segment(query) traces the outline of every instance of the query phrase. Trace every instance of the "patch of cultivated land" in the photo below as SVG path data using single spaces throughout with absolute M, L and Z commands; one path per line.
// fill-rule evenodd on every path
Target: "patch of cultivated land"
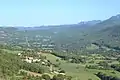
M 83 65 L 79 64 L 79 68 L 80 69 L 76 69 L 76 66 L 77 68 L 78 64 L 73 63 L 69 63 L 63 60 L 60 60 L 61 65 L 59 67 L 66 71 L 66 74 L 72 76 L 73 77 L 72 80 L 87 80 L 91 78 L 93 80 L 101 80 L 96 76 L 94 75 L 92 71 L 86 71 Z M 48 60 L 49 60 L 53 63 L 56 63 L 56 59 L 61 59 L 51 54 L 41 54 L 45 56 L 46 56 Z
M 120 72 L 113 70 L 105 70 L 91 69 L 85 69 L 85 65 L 92 65 L 96 64 L 101 61 L 106 61 L 104 60 L 94 60 L 95 63 L 78 64 L 72 63 L 71 63 L 60 59 L 60 58 L 55 56 L 51 54 L 46 54 L 48 53 L 44 54 L 41 54 L 45 56 L 46 56 L 48 60 L 49 60 L 53 63 L 56 64 L 56 62 L 57 64 L 56 59 L 59 59 L 59 62 L 61 63 L 59 67 L 60 68 L 66 71 L 66 74 L 72 76 L 73 77 L 72 80 L 86 80 L 90 79 L 95 80 L 100 80 L 95 74 L 95 73 L 102 72 L 112 76 L 115 76 L 120 77 Z M 116 61 L 114 61 L 110 64 L 119 63 Z M 96 56 L 95 54 L 94 56 Z M 101 55 L 100 57 L 102 57 Z M 113 73 L 114 71 L 114 75 Z
M 23 70 L 19 70 L 27 73 L 27 75 L 36 76 L 42 76 L 42 74 L 37 73 L 25 70 L 21 69 Z
M 23 52 L 21 51 L 14 51 L 6 49 L 1 49 L 4 51 L 8 53 L 10 53 L 17 54 Z

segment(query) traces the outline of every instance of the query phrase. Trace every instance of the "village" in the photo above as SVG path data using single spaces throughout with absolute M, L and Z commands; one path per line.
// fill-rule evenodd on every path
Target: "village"
M 64 70 L 60 69 L 62 68 L 57 68 L 57 64 L 53 64 L 51 61 L 46 58 L 46 56 L 41 55 L 44 54 L 48 54 L 53 51 L 49 50 L 45 53 L 41 51 L 39 52 L 38 52 L 34 55 L 33 53 L 25 54 L 24 53 L 24 52 L 16 54 L 22 59 L 23 62 L 31 63 L 29 64 L 34 63 L 35 63 L 39 64 L 43 66 L 45 66 L 49 69 L 50 73 L 50 74 L 55 75 L 59 74 L 64 75 L 66 75 Z M 27 72 L 28 72 L 28 75 L 34 75 L 34 72 L 24 71 Z M 36 72 L 37 75 L 35 76 L 42 76 L 40 75 L 37 73 Z M 49 73 L 45 73 L 43 74 L 47 74 Z M 56 60 L 58 60 L 57 57 Z M 21 70 L 23 71 L 25 70 Z

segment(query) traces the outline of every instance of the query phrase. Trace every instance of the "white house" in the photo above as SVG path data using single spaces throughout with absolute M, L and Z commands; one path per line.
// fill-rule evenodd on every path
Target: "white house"
M 18 56 L 21 56 L 21 53 L 18 53 Z
M 40 59 L 33 59 L 33 62 L 40 62 L 42 60 Z
M 45 65 L 45 62 L 42 62 L 42 65 Z
M 26 59 L 25 60 L 26 62 L 31 63 L 32 63 L 32 60 Z

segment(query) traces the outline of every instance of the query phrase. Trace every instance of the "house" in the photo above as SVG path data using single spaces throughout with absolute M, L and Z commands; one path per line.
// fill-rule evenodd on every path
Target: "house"
M 21 53 L 18 53 L 18 56 L 21 56 Z
M 25 60 L 26 62 L 31 63 L 32 63 L 32 60 L 26 59 Z
M 60 73 L 58 74 L 65 75 L 65 73 L 64 73 Z
M 36 62 L 40 62 L 42 60 L 40 59 L 34 59 L 31 61 Z
M 42 62 L 42 65 L 45 65 L 45 62 Z
M 33 60 L 33 57 L 28 57 L 26 56 L 27 59 L 32 60 Z
M 49 61 L 45 59 L 44 62 L 48 62 Z
M 33 57 L 28 57 L 26 56 L 24 61 L 29 62 L 27 63 L 32 63 L 33 59 Z
M 55 74 L 59 74 L 59 72 L 55 71 L 54 72 Z
M 42 52 L 37 52 L 38 55 L 42 54 L 40 53 Z

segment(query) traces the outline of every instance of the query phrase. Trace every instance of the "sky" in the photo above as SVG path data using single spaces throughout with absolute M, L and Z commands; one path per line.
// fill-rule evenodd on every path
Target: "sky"
M 33 26 L 50 25 L 68 24 L 73 24 L 77 23 L 81 21 L 98 20 L 104 20 L 112 16 L 116 15 L 120 13 L 120 0 L 0 0 L 0 25 L 3 26 L 25 26 L 29 27 Z

